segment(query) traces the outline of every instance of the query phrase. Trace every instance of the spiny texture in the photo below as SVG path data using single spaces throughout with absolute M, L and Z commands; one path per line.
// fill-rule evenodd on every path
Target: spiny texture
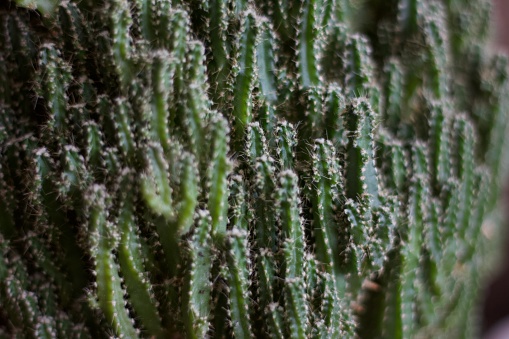
M 0 8 L 0 336 L 16 338 L 99 338 L 110 336 L 129 338 L 361 338 L 468 337 L 476 336 L 475 303 L 491 242 L 481 228 L 491 222 L 506 165 L 504 149 L 509 109 L 506 59 L 490 53 L 486 47 L 490 9 L 487 1 L 437 0 L 295 0 L 20 0 Z

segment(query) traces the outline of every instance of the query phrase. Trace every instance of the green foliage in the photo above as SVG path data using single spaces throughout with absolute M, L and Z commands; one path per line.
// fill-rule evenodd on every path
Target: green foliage
M 0 336 L 27 338 L 85 338 L 114 336 L 128 338 L 350 338 L 475 337 L 475 300 L 492 244 L 482 226 L 491 223 L 507 166 L 506 137 L 509 90 L 505 58 L 487 52 L 489 1 L 402 0 L 378 1 L 331 0 L 274 1 L 262 0 L 105 0 L 21 1 L 0 6 Z

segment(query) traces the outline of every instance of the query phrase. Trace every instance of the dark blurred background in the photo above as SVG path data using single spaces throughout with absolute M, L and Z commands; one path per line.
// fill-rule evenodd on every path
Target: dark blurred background
M 482 334 L 485 339 L 509 339 L 509 326 L 498 332 L 500 324 L 506 322 L 509 324 L 509 237 L 505 243 L 505 248 L 500 265 L 499 272 L 496 272 L 494 278 L 490 281 L 486 287 L 485 297 L 482 308 L 481 324 Z M 494 0 L 494 4 L 493 13 L 495 21 L 494 43 L 492 47 L 509 55 L 509 0 Z M 504 209 L 505 223 L 505 229 L 509 228 L 509 176 L 506 181 L 505 190 L 502 205 Z

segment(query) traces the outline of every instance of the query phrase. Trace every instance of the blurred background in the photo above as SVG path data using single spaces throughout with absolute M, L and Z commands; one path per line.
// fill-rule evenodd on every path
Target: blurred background
M 505 249 L 501 258 L 499 271 L 495 273 L 494 277 L 487 283 L 482 309 L 481 324 L 482 334 L 484 339 L 509 339 L 509 237 L 505 243 Z M 493 16 L 495 20 L 494 27 L 494 35 L 493 48 L 509 56 L 509 0 L 494 0 Z M 506 182 L 505 192 L 501 206 L 505 215 L 505 224 L 506 236 L 509 236 L 507 230 L 509 227 L 509 177 Z
M 496 34 L 495 38 L 496 48 L 502 49 L 505 53 L 509 53 L 509 0 L 494 0 L 494 16 L 496 20 Z

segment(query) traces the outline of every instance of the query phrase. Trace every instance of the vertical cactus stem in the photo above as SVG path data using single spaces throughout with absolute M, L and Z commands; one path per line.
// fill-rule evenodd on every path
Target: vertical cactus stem
M 279 213 L 278 217 L 281 228 L 284 241 L 283 247 L 285 272 L 284 273 L 285 285 L 284 283 L 285 317 L 287 329 L 289 330 L 288 335 L 293 338 L 306 338 L 308 323 L 307 316 L 308 310 L 308 306 L 306 298 L 305 273 L 304 263 L 306 259 L 305 245 L 304 240 L 304 232 L 301 215 L 299 192 L 297 184 L 297 176 L 290 170 L 283 170 L 280 175 L 280 185 L 278 189 L 277 198 Z
M 260 289 L 260 305 L 263 311 L 268 315 L 267 330 L 271 338 L 281 339 L 284 338 L 284 325 L 283 321 L 284 317 L 282 310 L 282 306 L 277 302 L 273 302 L 274 289 L 273 288 L 274 283 L 277 278 L 274 268 L 272 253 L 263 248 L 257 258 Z
M 238 70 L 235 81 L 235 89 L 233 101 L 233 116 L 235 120 L 234 126 L 235 138 L 236 143 L 242 143 L 246 128 L 252 119 L 252 109 L 253 104 L 251 94 L 254 83 L 254 79 L 256 72 L 256 52 L 259 41 L 259 20 L 254 12 L 248 11 L 244 14 L 243 21 L 243 30 L 240 37 L 240 50 L 238 58 Z
M 425 231 L 425 239 L 424 243 L 427 250 L 434 265 L 438 265 L 439 264 L 444 253 L 442 253 L 443 244 L 443 240 L 441 237 L 441 219 L 440 221 L 441 213 L 441 205 L 438 199 L 431 198 L 431 202 L 429 210 L 429 216 Z
M 346 323 L 348 316 L 345 311 L 337 294 L 336 288 L 334 285 L 334 279 L 329 274 L 324 274 L 322 279 L 325 279 L 324 286 L 323 297 L 320 313 L 323 323 L 319 325 L 317 323 L 318 337 L 321 338 L 332 338 L 348 336 L 347 327 Z
M 277 72 L 274 47 L 275 40 L 273 36 L 272 28 L 270 22 L 262 17 L 260 20 L 260 41 L 257 47 L 256 55 L 257 59 L 258 78 L 262 94 L 266 101 L 272 104 L 276 103 L 277 99 Z
M 157 214 L 163 216 L 168 220 L 172 220 L 174 216 L 175 212 L 173 204 L 172 190 L 168 176 L 168 165 L 165 159 L 160 145 L 156 144 L 153 144 L 148 147 L 146 152 L 148 167 L 148 172 L 141 178 L 141 192 L 146 204 Z
M 227 215 L 228 205 L 228 184 L 227 177 L 230 171 L 231 165 L 228 156 L 229 130 L 226 120 L 221 116 L 216 113 L 212 118 L 210 126 L 212 130 L 209 132 L 211 147 L 210 165 L 207 170 L 207 187 L 206 192 L 208 192 L 208 209 L 210 213 L 212 221 L 212 234 L 215 241 L 222 242 L 226 234 Z
M 125 284 L 127 293 L 129 294 L 129 300 L 142 325 L 150 335 L 156 336 L 162 332 L 161 320 L 158 314 L 157 307 L 157 302 L 151 288 L 144 265 L 139 237 L 137 233 L 134 212 L 134 206 L 135 202 L 132 195 L 127 192 L 132 192 L 134 183 L 133 174 L 126 170 L 122 173 L 123 177 L 120 188 L 123 195 L 120 208 L 120 212 L 117 221 L 117 231 L 120 235 L 120 241 L 117 248 L 119 265 Z
M 421 6 L 419 1 L 415 0 L 402 0 L 398 2 L 398 19 L 399 27 L 400 31 L 404 38 L 407 38 L 417 31 L 419 23 L 418 20 L 418 12 Z
M 55 130 L 59 132 L 65 131 L 68 122 L 67 111 L 67 103 L 68 99 L 66 93 L 68 87 L 71 80 L 71 75 L 69 67 L 64 64 L 56 47 L 52 44 L 46 44 L 42 46 L 39 58 L 40 78 L 42 96 L 46 99 L 48 107 L 52 115 L 50 122 L 50 126 Z
M 118 98 L 115 103 L 114 113 L 114 125 L 116 136 L 118 140 L 120 150 L 127 161 L 133 163 L 135 159 L 135 143 L 133 134 L 132 129 L 131 118 L 130 120 L 131 107 L 128 101 L 124 98 Z
M 5 168 L 0 160 L 0 239 L 13 239 L 16 235 L 16 225 L 14 217 L 17 202 L 15 198 L 14 193 L 10 186 L 7 183 L 5 174 L 3 172 Z M 41 195 L 38 191 L 40 189 L 39 185 L 34 185 L 34 199 L 40 199 Z M 41 180 L 41 176 L 37 176 L 38 173 L 36 173 L 36 180 Z
M 335 147 L 346 147 L 347 143 L 347 138 L 346 131 L 343 120 L 343 113 L 346 108 L 346 103 L 345 98 L 340 88 L 336 86 L 329 86 L 326 94 L 325 111 L 325 119 L 324 123 L 325 129 L 325 135 L 326 139 L 330 140 Z
M 37 236 L 35 233 L 31 232 L 27 236 L 27 252 L 24 254 L 31 257 L 35 265 L 43 270 L 51 283 L 58 287 L 57 294 L 60 302 L 68 307 L 74 295 L 73 287 L 66 276 L 59 270 L 61 259 L 57 256 L 56 260 L 47 247 Z
M 283 338 L 283 315 L 281 311 L 282 305 L 277 304 L 279 300 L 273 300 L 280 286 L 277 274 L 277 267 L 274 262 L 278 256 L 277 255 L 280 244 L 278 240 L 279 235 L 276 223 L 276 211 L 274 207 L 276 184 L 274 174 L 273 160 L 265 155 L 258 158 L 254 167 L 255 179 L 254 189 L 258 197 L 251 202 L 251 207 L 253 211 L 255 227 L 255 248 L 259 248 L 259 252 L 256 257 L 256 265 L 259 277 L 258 284 L 260 299 L 258 302 L 260 310 L 267 312 L 270 316 L 267 326 L 267 330 L 274 338 Z
M 170 135 L 168 126 L 169 114 L 169 109 L 168 104 L 172 85 L 175 68 L 175 62 L 171 58 L 169 53 L 164 50 L 160 50 L 154 53 L 152 63 L 152 114 L 151 129 L 154 133 L 154 139 L 159 141 L 166 153 L 170 145 Z
M 421 265 L 421 255 L 423 248 L 423 243 L 424 225 L 428 217 L 428 207 L 431 201 L 428 189 L 429 183 L 427 177 L 428 169 L 426 149 L 424 144 L 420 143 L 416 143 L 412 149 L 413 175 L 411 183 L 408 210 L 408 229 L 403 241 L 402 253 L 401 280 L 401 295 L 402 331 L 403 337 L 407 337 L 411 333 L 413 333 L 418 325 L 417 312 L 417 302 L 422 283 L 419 278 L 422 270 Z
M 129 33 L 132 23 L 132 19 L 130 11 L 130 7 L 127 0 L 114 0 L 111 4 L 109 10 L 110 16 L 110 22 L 113 41 L 113 55 L 115 62 L 116 70 L 123 86 L 124 94 L 127 94 L 127 90 L 134 76 L 134 72 L 132 62 L 132 51 L 133 53 L 132 39 Z
M 249 310 L 250 300 L 249 281 L 250 273 L 249 269 L 251 265 L 249 256 L 248 237 L 248 214 L 245 198 L 246 193 L 242 183 L 242 177 L 238 176 L 234 176 L 230 182 L 230 201 L 231 217 L 229 221 L 230 229 L 228 232 L 228 252 L 227 256 L 228 268 L 227 267 L 230 296 L 230 300 L 229 311 L 235 338 L 253 338 L 250 319 Z
M 185 90 L 186 104 L 184 122 L 184 126 L 187 131 L 191 151 L 196 155 L 200 155 L 200 152 L 203 147 L 204 124 L 205 116 L 208 111 L 210 106 L 208 98 L 204 95 L 208 90 L 206 78 L 206 70 L 204 65 L 205 61 L 204 59 L 205 51 L 202 43 L 196 41 L 189 44 L 188 68 L 186 68 L 186 73 L 189 83 Z
M 61 166 L 63 170 L 61 174 L 60 180 L 59 193 L 66 197 L 72 199 L 72 195 L 78 195 L 81 187 L 85 186 L 89 178 L 85 166 L 83 157 L 79 154 L 79 150 L 75 147 L 67 144 L 64 148 L 61 161 Z
M 455 121 L 453 127 L 455 131 L 455 153 L 457 157 L 455 160 L 455 171 L 457 176 L 460 180 L 460 185 L 459 189 L 460 201 L 458 221 L 458 235 L 459 239 L 464 239 L 468 226 L 471 217 L 473 200 L 474 196 L 470 193 L 476 190 L 474 186 L 475 174 L 475 148 L 477 139 L 472 125 L 469 121 L 467 117 L 460 115 Z M 464 253 L 457 253 L 460 260 L 466 254 L 464 248 L 460 250 Z
M 487 169 L 479 167 L 477 167 L 475 171 L 478 183 L 477 182 L 478 189 L 476 194 L 477 198 L 474 204 L 472 215 L 469 221 L 469 227 L 464 238 L 468 239 L 467 256 L 472 256 L 476 251 L 476 244 L 483 225 L 485 213 L 489 202 L 488 198 L 490 195 L 491 188 L 490 183 L 492 179 L 487 174 Z
M 119 242 L 118 235 L 107 221 L 108 217 L 107 207 L 109 198 L 104 187 L 97 185 L 93 185 L 88 193 L 87 199 L 89 219 L 89 232 L 90 251 L 94 259 L 94 270 L 96 278 L 97 290 L 97 301 L 99 306 L 109 323 L 112 324 L 118 336 L 126 336 L 130 338 L 139 338 L 138 331 L 134 328 L 133 321 L 130 317 L 124 301 L 125 292 L 122 287 L 117 266 L 114 259 L 113 250 Z
M 309 311 L 307 315 L 307 321 L 310 326 L 307 327 L 307 332 L 306 336 L 309 337 L 314 333 L 316 333 L 316 326 L 319 325 L 323 326 L 323 320 L 321 319 L 320 308 L 322 301 L 321 300 L 325 282 L 319 271 L 320 262 L 316 260 L 315 256 L 309 253 L 305 259 L 305 270 L 306 274 L 304 283 L 306 291 L 306 297 L 305 299 L 309 306 Z
M 0 294 L 0 298 L 6 299 L 11 297 L 10 285 L 16 284 L 22 287 L 20 284 L 28 282 L 28 272 L 17 252 L 10 246 L 11 242 L 0 234 L 0 285 L 2 289 L 2 294 Z M 5 303 L 6 307 L 9 303 Z
M 55 319 L 51 317 L 47 316 L 42 316 L 38 317 L 35 329 L 35 334 L 37 338 L 47 339 L 54 338 L 57 336 L 56 326 Z
M 164 40 L 162 40 L 162 45 L 171 52 L 176 60 L 184 60 L 187 50 L 187 45 L 189 37 L 188 33 L 189 31 L 189 16 L 186 11 L 179 9 L 175 9 L 166 14 L 162 14 L 168 16 L 168 21 L 167 26 L 161 26 L 157 36 Z M 175 76 L 176 90 L 179 94 L 185 85 L 181 82 L 184 78 L 184 63 L 177 64 Z M 172 33 L 168 35 L 168 31 Z
M 334 22 L 335 18 L 335 14 L 334 12 L 337 6 L 338 6 L 336 1 L 319 1 L 315 4 L 318 10 L 318 17 L 319 19 L 317 23 L 317 28 L 325 28 L 325 30 L 330 29 L 330 23 Z M 320 35 L 318 40 L 324 41 L 323 35 Z
M 67 210 L 74 210 L 80 214 L 82 189 L 88 182 L 88 177 L 83 158 L 74 146 L 66 145 L 62 151 L 60 169 L 60 173 L 54 173 L 57 167 L 46 148 L 35 149 L 32 155 L 35 160 L 36 189 L 34 196 L 34 200 L 37 213 L 40 213 L 40 224 L 43 228 L 36 232 L 44 232 L 52 248 L 57 252 L 63 266 L 62 270 L 68 272 L 68 278 L 74 286 L 80 286 L 84 287 L 86 278 L 81 259 L 83 255 L 82 251 L 78 248 L 72 228 L 68 227 Z
M 386 76 L 384 87 L 383 104 L 383 119 L 385 123 L 393 133 L 396 133 L 400 122 L 407 117 L 403 115 L 405 110 L 404 93 L 404 76 L 402 67 L 397 59 L 390 59 L 384 67 L 384 72 Z
M 350 242 L 348 245 L 348 256 L 346 262 L 347 268 L 347 272 L 353 274 L 350 278 L 352 283 L 351 287 L 355 292 L 355 289 L 360 287 L 361 280 L 357 279 L 353 277 L 361 277 L 363 265 L 368 259 L 365 251 L 367 246 L 369 245 L 369 229 L 368 220 L 366 220 L 366 214 L 365 207 L 361 204 L 359 204 L 351 199 L 347 199 L 345 202 L 344 212 L 348 221 L 350 237 Z
M 92 121 L 87 121 L 84 126 L 86 130 L 86 154 L 85 158 L 87 166 L 91 170 L 93 174 L 97 173 L 99 169 L 104 168 L 104 160 L 101 153 L 104 146 L 103 137 L 101 131 L 96 123 Z
M 3 283 L 2 289 L 4 290 L 2 298 L 4 300 L 3 305 L 7 306 L 10 312 L 15 312 L 14 320 L 16 327 L 23 329 L 27 329 L 28 334 L 35 338 L 34 330 L 36 326 L 38 316 L 40 316 L 40 311 L 38 308 L 38 299 L 34 292 L 28 291 L 22 286 L 22 282 L 17 276 L 9 276 Z
M 70 2 L 64 1 L 60 3 L 58 10 L 58 21 L 63 31 L 65 31 L 64 40 L 64 50 L 68 53 L 74 53 L 74 63 L 80 68 L 85 67 L 86 57 L 85 49 L 83 47 L 83 43 L 87 38 L 87 27 L 84 21 L 84 19 L 76 4 Z
M 156 31 L 157 27 L 155 27 L 157 23 L 156 15 L 157 15 L 157 8 L 152 0 L 136 0 L 135 3 L 138 8 L 140 18 L 139 19 L 141 28 L 141 32 L 145 40 L 152 42 L 156 39 Z
M 425 38 L 428 48 L 428 56 L 430 65 L 429 70 L 430 85 L 427 85 L 436 98 L 443 98 L 448 96 L 450 92 L 449 87 L 449 83 L 450 81 L 448 77 L 449 72 L 445 71 L 450 65 L 449 58 L 449 43 L 447 39 L 447 34 L 445 30 L 446 26 L 446 19 L 444 13 L 444 11 L 439 9 L 439 4 L 433 4 L 428 6 L 429 8 L 429 13 L 425 13 L 424 25 L 423 29 L 425 34 Z
M 303 126 L 298 129 L 298 134 L 299 150 L 307 141 L 322 137 L 323 137 L 324 129 L 324 122 L 323 97 L 323 89 L 318 86 L 314 86 L 308 88 L 303 96 L 305 108 L 303 113 L 302 120 L 304 122 Z
M 345 126 L 348 131 L 348 144 L 346 152 L 346 160 L 347 164 L 345 169 L 346 185 L 346 195 L 348 199 L 361 200 L 369 206 L 368 208 L 379 206 L 380 202 L 378 196 L 379 189 L 378 185 L 377 172 L 374 162 L 374 143 L 373 136 L 375 116 L 368 101 L 364 99 L 356 99 L 346 112 L 345 119 Z
M 395 245 L 395 241 L 397 218 L 401 208 L 398 200 L 396 196 L 381 196 L 381 205 L 372 211 L 372 219 L 373 225 L 371 235 L 370 252 L 375 270 L 382 270 L 384 264 L 388 259 L 387 255 L 389 251 L 393 249 Z
M 274 131 L 276 128 L 277 119 L 276 114 L 276 107 L 265 101 L 261 101 L 258 107 L 257 117 L 260 124 L 264 131 Z M 275 148 L 275 137 L 274 133 L 270 133 L 266 135 L 270 149 Z
M 348 38 L 345 51 L 345 70 L 346 74 L 345 81 L 345 90 L 347 94 L 357 97 L 369 95 L 368 90 L 370 88 L 374 72 L 372 61 L 370 60 L 371 52 L 367 39 L 359 35 L 353 35 Z
M 279 167 L 284 170 L 287 169 L 293 169 L 294 165 L 295 157 L 295 147 L 297 143 L 296 137 L 296 133 L 293 125 L 287 122 L 279 122 L 276 128 L 276 137 L 277 157 L 279 161 Z
M 495 107 L 495 113 L 493 125 L 493 129 L 490 133 L 488 150 L 485 156 L 485 160 L 486 164 L 493 168 L 492 173 L 492 186 L 491 190 L 492 196 L 488 199 L 492 205 L 497 199 L 496 192 L 498 192 L 498 188 L 497 186 L 501 179 L 501 176 L 507 168 L 507 166 L 502 160 L 507 161 L 507 157 L 496 156 L 502 154 L 502 149 L 507 143 L 507 133 L 509 125 L 507 121 L 508 120 L 505 112 L 502 107 L 506 107 L 509 103 L 507 92 L 508 94 L 507 88 L 501 92 L 503 93 L 500 99 L 502 102 Z
M 276 0 L 270 5 L 273 7 L 269 7 L 269 10 L 272 15 L 274 23 L 274 27 L 277 32 L 281 36 L 281 40 L 284 41 L 288 40 L 290 37 L 291 24 L 289 18 L 289 3 L 283 0 Z
M 322 139 L 318 139 L 315 143 L 312 159 L 313 179 L 313 209 L 314 215 L 313 222 L 313 226 L 316 244 L 316 248 L 317 258 L 326 265 L 325 269 L 333 277 L 340 273 L 341 267 L 340 256 L 338 242 L 337 224 L 335 215 L 341 206 L 341 199 L 340 194 L 343 190 L 342 183 L 340 177 L 341 172 L 338 161 L 334 154 L 334 149 L 331 143 Z
M 227 39 L 227 25 L 228 21 L 227 17 L 228 9 L 227 10 L 228 1 L 224 0 L 213 0 L 210 5 L 209 16 L 209 24 L 210 28 L 209 37 L 211 45 L 212 58 L 209 69 L 209 77 L 214 85 L 216 84 L 214 89 L 214 100 L 216 103 L 221 100 L 224 100 L 224 94 L 227 83 L 227 79 L 229 75 L 229 70 L 228 59 L 230 50 Z
M 346 44 L 348 28 L 343 24 L 336 22 L 329 24 L 329 27 L 325 28 L 326 35 L 317 42 L 321 45 L 319 48 L 323 49 L 322 53 L 322 57 L 320 60 L 320 69 L 323 76 L 324 80 L 328 82 L 335 87 L 338 84 L 344 84 L 344 61 L 342 57 Z M 338 6 L 336 1 L 336 7 Z
M 255 122 L 248 125 L 247 132 L 247 144 L 246 146 L 248 155 L 250 159 L 252 165 L 255 165 L 258 159 L 263 156 L 267 156 L 268 150 L 266 139 L 264 134 L 264 130 L 260 126 L 259 122 Z
M 408 168 L 408 158 L 407 154 L 403 148 L 403 145 L 399 144 L 395 144 L 392 148 L 392 174 L 396 190 L 400 192 L 403 191 L 405 181 L 407 177 L 407 173 L 406 168 Z
M 443 127 L 450 125 L 450 119 L 448 113 L 448 107 L 441 102 L 430 103 L 431 116 L 430 123 L 430 136 L 429 140 L 430 146 L 430 154 L 431 176 L 434 192 L 440 192 L 441 190 L 440 186 L 444 185 L 451 174 L 451 160 L 450 133 L 450 129 Z
M 176 205 L 177 217 L 176 215 L 177 221 L 176 221 L 179 234 L 186 234 L 190 229 L 193 224 L 193 218 L 198 201 L 199 187 L 198 183 L 199 177 L 195 162 L 195 158 L 191 155 L 186 153 L 182 156 L 182 166 L 180 182 L 180 198 Z
M 452 271 L 456 265 L 458 261 L 457 255 L 459 242 L 457 237 L 460 229 L 459 221 L 460 215 L 460 203 L 462 198 L 459 194 L 460 183 L 456 178 L 452 177 L 447 180 L 446 189 L 442 192 L 441 196 L 443 212 L 442 220 L 443 226 L 442 231 L 443 250 L 444 254 L 442 264 L 443 270 Z M 450 277 L 453 278 L 452 274 Z
M 317 61 L 320 57 L 316 48 L 317 28 L 316 26 L 320 24 L 317 18 L 316 0 L 306 0 L 301 12 L 300 23 L 300 27 L 298 33 L 298 65 L 299 71 L 298 75 L 300 79 L 300 84 L 302 88 L 319 85 L 320 81 L 319 71 Z
M 212 222 L 209 213 L 203 210 L 197 211 L 196 226 L 192 238 L 189 242 L 189 255 L 190 267 L 184 285 L 185 296 L 184 297 L 184 319 L 188 337 L 198 339 L 206 337 L 209 330 L 209 315 L 211 311 L 211 287 L 210 274 L 212 267 L 212 242 L 210 236 Z

